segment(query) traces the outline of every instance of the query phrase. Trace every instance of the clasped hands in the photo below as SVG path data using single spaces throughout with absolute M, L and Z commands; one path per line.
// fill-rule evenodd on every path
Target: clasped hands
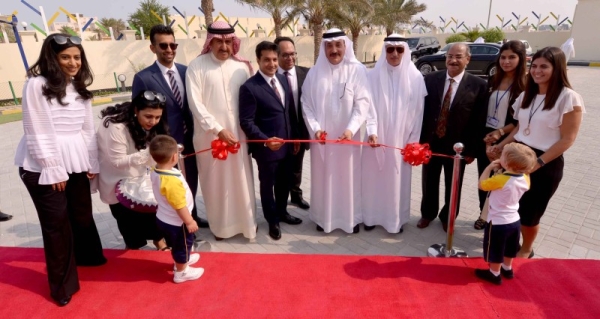
M 347 140 L 348 141 L 352 140 L 352 136 L 353 136 L 352 132 L 350 130 L 346 129 L 342 134 L 342 135 L 338 137 L 337 141 L 343 141 Z M 325 132 L 321 130 L 319 130 L 315 132 L 315 136 L 317 140 L 321 140 L 321 135 Z M 318 142 L 321 144 L 325 144 L 325 141 L 321 141 L 323 142 Z

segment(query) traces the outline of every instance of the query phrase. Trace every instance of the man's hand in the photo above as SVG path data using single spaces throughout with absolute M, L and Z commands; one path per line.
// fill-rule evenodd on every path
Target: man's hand
M 278 150 L 282 147 L 284 143 L 282 139 L 277 137 L 272 137 L 267 140 L 272 142 L 266 142 L 266 146 L 273 151 L 277 151 Z
M 465 159 L 466 164 L 470 164 L 474 161 L 474 157 L 466 156 L 464 156 L 464 161 Z
M 60 182 L 53 184 L 52 183 L 52 188 L 54 191 L 58 191 L 61 192 L 65 190 L 67 181 L 62 181 L 64 182 Z
M 190 219 L 192 220 L 186 223 L 186 228 L 187 228 L 189 233 L 193 233 L 197 231 L 198 230 L 198 226 L 195 220 L 194 219 Z
M 294 155 L 298 154 L 298 153 L 300 150 L 301 144 L 297 142 L 296 142 L 292 145 L 294 145 L 293 154 Z
M 222 129 L 218 134 L 218 138 L 223 141 L 227 142 L 229 145 L 233 145 L 237 143 L 238 141 L 232 132 L 231 132 L 226 129 Z
M 368 142 L 373 148 L 378 147 L 381 145 L 377 144 L 377 135 L 373 134 L 374 135 L 370 135 L 368 139 Z
M 351 131 L 347 129 L 343 132 L 343 133 L 338 139 L 338 141 L 351 140 L 353 135 Z
M 321 136 L 324 131 L 320 130 L 315 132 L 315 136 L 317 140 L 321 140 Z M 326 143 L 324 142 L 319 142 L 319 143 L 324 145 Z

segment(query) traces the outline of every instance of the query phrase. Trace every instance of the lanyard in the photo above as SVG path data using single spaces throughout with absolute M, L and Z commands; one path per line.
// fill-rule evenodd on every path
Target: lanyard
M 499 105 L 502 100 L 504 97 L 510 90 L 513 84 L 512 83 L 502 95 L 499 99 L 499 90 L 495 91 L 497 92 L 496 99 L 495 108 L 493 118 L 497 118 L 496 117 L 498 111 Z
M 529 128 L 531 121 L 533 116 L 545 101 L 545 96 L 544 98 L 538 105 L 534 111 L 535 102 L 537 97 L 538 96 L 534 97 L 530 110 L 529 115 L 528 124 L 527 128 Z

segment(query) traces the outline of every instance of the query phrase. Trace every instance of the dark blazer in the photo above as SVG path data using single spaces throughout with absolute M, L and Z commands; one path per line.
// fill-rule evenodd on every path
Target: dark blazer
M 134 77 L 132 88 L 132 98 L 136 96 L 141 92 L 147 90 L 162 93 L 167 97 L 166 104 L 166 118 L 169 128 L 169 133 L 177 142 L 185 145 L 186 151 L 192 151 L 188 148 L 193 147 L 192 141 L 193 133 L 193 118 L 189 108 L 185 85 L 185 78 L 187 66 L 181 64 L 175 63 L 184 87 L 181 93 L 183 101 L 183 108 L 180 108 L 175 98 L 169 85 L 166 81 L 161 71 L 156 62 L 137 73 Z M 185 121 L 188 135 L 184 136 L 184 129 L 182 123 Z
M 475 157 L 485 146 L 483 141 L 487 110 L 487 84 L 485 80 L 465 72 L 451 105 L 447 124 L 446 135 L 440 140 L 436 134 L 437 124 L 445 94 L 444 89 L 447 71 L 443 70 L 425 75 L 425 82 L 428 94 L 425 99 L 422 132 L 421 130 L 420 143 L 431 143 L 433 152 L 439 152 L 450 155 L 454 155 L 453 145 L 458 142 L 464 143 L 463 156 Z
M 297 106 L 298 111 L 296 115 L 298 120 L 298 139 L 302 139 L 307 140 L 311 139 L 311 138 L 304 120 L 303 113 L 301 98 L 302 96 L 302 86 L 309 70 L 309 68 L 304 67 L 300 66 L 296 66 L 296 72 L 298 87 L 298 108 Z M 301 145 L 305 150 L 309 150 L 310 146 L 310 143 L 302 143 Z
M 292 124 L 290 113 L 289 99 L 287 97 L 289 93 L 289 87 L 285 76 L 278 74 L 275 75 L 282 86 L 285 92 L 279 92 L 284 96 L 285 104 L 284 106 L 270 85 L 258 71 L 240 87 L 239 98 L 239 115 L 240 125 L 249 140 L 265 140 L 272 137 L 278 137 L 284 139 L 294 138 L 298 135 L 296 129 L 297 126 Z M 282 159 L 292 150 L 291 143 L 286 143 L 278 151 L 272 151 L 262 143 L 249 143 L 249 150 L 253 157 L 258 161 L 273 161 Z

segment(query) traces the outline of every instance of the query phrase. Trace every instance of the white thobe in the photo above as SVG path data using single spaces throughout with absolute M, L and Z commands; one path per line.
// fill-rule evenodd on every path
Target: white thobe
M 364 224 L 368 226 L 380 225 L 391 233 L 398 233 L 403 224 L 409 222 L 410 214 L 411 186 L 411 175 L 412 167 L 404 161 L 399 150 L 388 148 L 372 148 L 367 146 L 362 149 L 362 211 Z M 383 94 L 379 92 L 382 88 L 377 85 L 379 76 L 377 72 L 369 72 L 368 76 L 374 108 L 377 118 L 373 120 L 371 111 L 367 120 L 367 136 L 373 134 L 378 135 L 378 143 L 403 148 L 406 144 L 418 142 L 421 133 L 424 102 L 422 91 L 418 89 L 419 84 L 424 88 L 424 82 L 414 84 L 409 101 L 409 105 L 404 105 L 399 88 L 399 71 L 387 66 L 378 72 L 388 72 L 390 75 L 386 102 L 383 98 Z
M 351 234 L 354 226 L 362 222 L 360 199 L 360 173 L 360 146 L 327 144 L 315 144 L 311 144 L 311 199 L 310 218 L 327 232 L 339 228 Z M 367 86 L 366 70 L 363 65 L 343 62 L 331 68 L 333 81 L 321 78 L 311 77 L 310 70 L 304 83 L 301 97 L 304 117 L 310 134 L 314 137 L 316 131 L 321 130 L 328 133 L 328 139 L 337 139 L 347 129 L 353 133 L 353 140 L 360 141 L 360 136 L 356 134 L 366 117 L 371 101 Z M 324 89 L 323 93 L 313 97 L 313 90 L 316 86 Z
M 222 129 L 227 129 L 240 141 L 247 140 L 239 124 L 239 88 L 250 76 L 247 64 L 230 59 L 223 61 L 218 60 L 211 52 L 195 58 L 189 65 L 186 75 L 187 98 L 194 117 L 195 128 L 193 141 L 196 151 L 211 148 L 211 143 Z M 256 205 L 252 169 L 247 144 L 242 143 L 238 154 L 230 154 L 226 160 L 213 159 L 211 151 L 204 152 L 197 155 L 200 186 L 211 231 L 217 237 L 228 238 L 241 233 L 247 238 L 256 238 Z

